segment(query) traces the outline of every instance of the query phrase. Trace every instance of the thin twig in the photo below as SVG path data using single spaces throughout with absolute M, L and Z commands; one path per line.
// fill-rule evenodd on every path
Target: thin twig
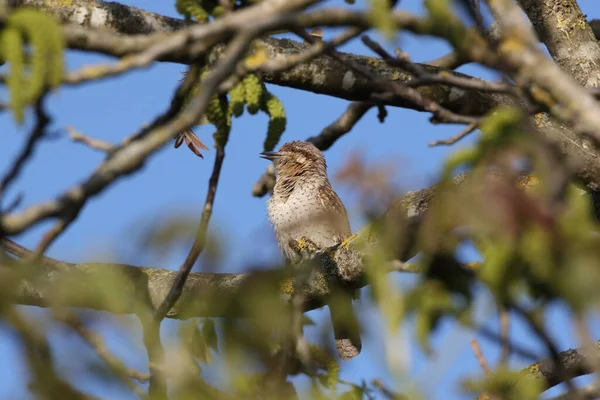
M 155 313 L 155 318 L 161 321 L 179 298 L 181 294 L 188 276 L 197 259 L 205 247 L 207 230 L 211 215 L 220 175 L 225 154 L 225 150 L 221 147 L 217 147 L 216 157 L 211 176 L 209 180 L 208 190 L 200 222 L 195 240 L 184 262 L 181 266 L 177 274 L 169 292 Z
M 24 197 L 23 192 L 19 192 L 15 197 L 6 207 L 3 211 L 3 212 L 8 213 L 10 213 L 17 209 L 22 202 Z
M 86 329 L 81 321 L 73 316 L 69 316 L 64 318 L 60 318 L 63 322 L 72 328 L 88 345 L 94 349 L 96 353 L 123 382 L 138 395 L 143 396 L 142 392 L 132 379 L 140 381 L 148 381 L 150 376 L 134 369 L 127 368 L 123 363 L 108 350 L 101 336 Z
M 44 334 L 40 332 L 34 324 L 26 320 L 18 311 L 16 307 L 10 306 L 4 308 L 2 313 L 3 319 L 19 333 L 17 337 L 24 348 L 24 352 L 29 364 L 31 375 L 31 387 L 36 394 L 42 398 L 64 398 L 80 400 L 97 399 L 81 393 L 68 382 L 62 379 L 57 372 L 55 367 L 54 362 L 48 341 Z
M 323 151 L 328 149 L 339 139 L 353 128 L 360 119 L 376 104 L 361 102 L 353 102 L 348 105 L 346 110 L 332 123 L 326 127 L 316 136 L 309 137 L 306 141 L 313 143 L 318 148 Z
M 442 73 L 430 74 L 428 73 L 406 83 L 410 87 L 416 87 L 437 84 L 441 84 L 465 89 L 476 90 L 484 92 L 497 93 L 503 93 L 517 95 L 517 88 L 506 83 L 489 81 L 471 77 L 467 78 L 461 76 L 453 75 L 446 73 Z
M 364 32 L 366 28 L 349 28 L 328 42 L 324 42 L 320 39 L 305 50 L 299 53 L 276 59 L 270 59 L 256 66 L 249 65 L 245 62 L 240 63 L 236 69 L 236 74 L 223 83 L 219 90 L 228 91 L 242 78 L 251 71 L 258 71 L 269 74 L 281 73 L 286 71 L 301 64 L 306 63 L 321 55 L 327 50 L 343 44 L 354 38 Z M 312 36 L 317 37 L 313 32 Z
M 524 346 L 518 344 L 512 341 L 510 347 L 512 353 L 517 354 L 518 356 L 528 360 L 534 362 L 540 358 L 536 353 Z M 493 341 L 500 344 L 503 342 L 501 337 L 495 330 L 491 330 L 485 326 L 481 326 L 472 324 L 467 324 L 467 326 L 477 331 L 477 333 L 489 340 Z
M 483 354 L 480 346 L 478 342 L 474 337 L 470 342 L 470 344 L 475 356 L 477 359 L 482 369 L 487 376 L 491 376 L 492 372 Z
M 258 70 L 267 73 L 279 73 L 294 67 L 295 66 L 308 62 L 327 51 L 343 44 L 356 37 L 366 30 L 363 28 L 350 27 L 331 40 L 326 42 L 319 39 L 306 50 L 296 54 L 287 56 L 280 59 L 273 59 L 266 61 L 258 67 Z
M 203 82 L 202 89 L 185 107 L 182 99 L 171 105 L 168 110 L 154 120 L 149 126 L 142 129 L 132 137 L 128 144 L 119 146 L 83 183 L 74 186 L 55 199 L 31 206 L 20 212 L 2 216 L 0 221 L 6 234 L 14 235 L 22 232 L 33 224 L 46 219 L 59 216 L 76 204 L 80 209 L 92 197 L 104 190 L 114 181 L 124 175 L 137 171 L 144 165 L 144 161 L 171 140 L 180 132 L 192 126 L 203 114 L 212 95 L 226 77 L 231 75 L 237 62 L 248 47 L 246 42 L 243 53 L 219 62 L 220 67 Z M 229 15 L 210 24 L 197 25 L 177 31 L 164 40 L 138 50 L 144 52 L 167 55 L 179 48 L 194 47 L 195 57 L 201 56 L 223 38 L 224 32 L 240 31 L 236 38 L 245 37 L 248 42 L 267 30 L 276 26 L 275 22 L 280 23 L 278 14 L 305 8 L 317 0 L 275 0 L 257 4 Z M 134 47 L 151 39 L 156 41 L 159 35 L 150 38 L 127 40 L 122 37 L 117 38 L 95 31 L 91 36 L 77 27 L 70 26 L 70 41 L 79 36 L 78 43 L 82 49 L 88 48 L 81 40 L 81 35 L 99 45 L 103 43 L 108 47 L 118 44 L 123 51 L 120 55 L 137 53 L 123 48 L 128 43 Z M 259 20 L 258 16 L 262 16 L 266 22 L 250 26 L 246 24 L 248 18 L 255 18 Z M 105 43 L 106 35 L 115 40 L 110 43 Z M 196 57 L 191 62 L 198 62 Z M 190 45 L 195 41 L 196 46 Z
M 209 185 L 201 220 L 195 240 L 184 262 L 180 267 L 178 272 L 169 292 L 154 314 L 156 320 L 161 321 L 180 297 L 187 278 L 192 268 L 205 246 L 207 228 L 212 214 L 212 210 L 220 175 L 222 165 L 225 155 L 225 149 L 217 145 L 217 151 L 212 173 L 209 181 Z M 201 94 L 210 88 L 212 92 L 217 89 L 220 83 L 229 75 L 239 59 L 245 52 L 255 32 L 249 30 L 248 32 L 238 35 L 230 44 L 224 57 L 218 64 L 214 72 L 209 75 L 203 82 L 200 89 Z M 211 82 L 213 87 L 205 88 Z
M 378 93 L 373 94 L 373 100 L 386 100 L 386 94 L 391 94 L 402 98 L 413 103 L 423 110 L 431 112 L 439 121 L 458 124 L 470 124 L 477 120 L 473 117 L 459 115 L 443 107 L 438 103 L 424 96 L 415 89 L 396 81 L 391 81 L 381 77 L 362 65 L 344 57 L 334 49 L 329 49 L 326 53 L 335 59 L 353 70 L 373 82 L 374 86 Z M 294 30 L 295 34 L 308 41 L 314 43 L 315 39 L 307 33 L 302 30 Z
M 0 183 L 0 216 L 1 214 L 1 205 L 2 197 L 4 193 L 10 185 L 18 176 L 22 170 L 25 164 L 32 155 L 36 146 L 45 133 L 46 128 L 50 122 L 50 120 L 43 107 L 43 102 L 45 97 L 45 93 L 38 100 L 35 105 L 36 123 L 29 136 L 25 146 Z
M 378 55 L 389 65 L 402 68 L 416 76 L 420 77 L 426 73 L 423 68 L 411 62 L 408 54 L 397 49 L 396 50 L 397 57 L 394 57 L 385 50 L 380 44 L 373 40 L 367 35 L 363 35 L 360 40 L 370 49 Z
M 30 250 L 22 246 L 7 238 L 5 238 L 0 241 L 0 247 L 4 252 L 9 254 L 21 260 L 25 260 L 29 258 L 33 258 L 33 252 Z M 55 259 L 48 257 L 42 256 L 37 258 L 37 261 L 42 263 L 53 267 L 57 269 L 63 269 L 73 264 L 71 264 Z
M 474 354 L 486 376 L 492 375 L 492 372 L 484 356 L 480 345 L 476 338 L 470 340 L 470 344 Z M 482 392 L 477 398 L 477 400 L 501 400 L 494 396 L 486 392 Z
M 396 400 L 404 398 L 399 394 L 398 393 L 394 393 L 393 391 L 386 387 L 384 383 L 378 379 L 374 379 L 373 381 L 372 379 L 372 385 L 379 390 L 382 394 L 384 398 L 391 400 Z
M 124 57 L 117 62 L 113 63 L 100 64 L 89 66 L 85 66 L 77 71 L 67 73 L 63 78 L 64 85 L 76 85 L 92 81 L 97 81 L 122 74 L 137 69 L 147 67 L 153 62 L 161 58 L 167 53 L 173 51 L 169 45 L 165 46 L 160 46 L 154 46 L 147 48 L 149 49 L 138 55 Z
M 49 247 L 68 227 L 76 218 L 78 216 L 80 209 L 75 206 L 74 208 L 65 213 L 65 215 L 61 216 L 58 220 L 42 237 L 35 250 L 33 254 L 33 258 L 37 259 L 44 254 Z
M 502 347 L 501 354 L 498 365 L 501 367 L 508 367 L 508 362 L 511 351 L 509 338 L 510 336 L 510 316 L 509 312 L 506 308 L 502 308 L 499 313 L 500 321 L 500 334 L 502 342 Z
M 453 70 L 459 68 L 459 67 L 472 62 L 472 60 L 468 59 L 462 54 L 456 51 L 452 51 L 452 52 L 427 62 L 425 64 L 436 67 L 449 69 Z
M 431 112 L 442 121 L 458 123 L 467 123 L 472 124 L 478 122 L 472 117 L 466 117 L 457 115 L 445 109 L 431 100 L 422 97 L 418 91 L 405 85 L 379 78 L 361 65 L 345 59 L 333 48 L 325 48 L 325 52 L 340 62 L 347 65 L 352 69 L 363 75 L 377 84 L 381 90 L 387 91 L 391 86 L 395 95 L 402 97 L 417 104 L 426 110 Z M 352 102 L 345 114 L 321 132 L 322 139 L 318 136 L 309 138 L 319 142 L 323 140 L 322 144 L 329 146 L 321 148 L 315 143 L 318 148 L 323 150 L 331 146 L 334 142 L 330 142 L 328 136 L 335 141 L 342 135 L 348 132 L 351 127 L 368 111 L 366 103 L 362 106 Z M 261 197 L 270 192 L 274 184 L 274 171 L 271 169 L 264 173 L 254 185 L 252 191 L 253 196 Z M 310 43 L 319 43 L 316 39 L 309 34 L 301 30 L 293 31 L 299 36 Z
M 394 57 L 386 51 L 381 45 L 370 38 L 365 34 L 361 39 L 365 45 L 381 57 L 388 65 L 402 68 L 416 76 L 405 84 L 409 87 L 416 87 L 434 84 L 442 84 L 467 89 L 496 93 L 505 93 L 516 94 L 516 88 L 505 83 L 488 81 L 471 77 L 465 77 L 448 73 L 431 73 L 424 67 L 411 62 L 407 55 L 400 57 Z
M 116 146 L 112 144 L 105 141 L 89 137 L 78 131 L 72 126 L 67 126 L 66 129 L 70 137 L 73 142 L 79 142 L 84 144 L 92 149 L 101 151 L 106 152 L 110 152 L 114 150 Z
M 478 128 L 479 121 L 469 125 L 457 134 L 447 139 L 439 140 L 434 141 L 429 143 L 429 146 L 432 147 L 442 145 L 452 145 L 467 136 Z

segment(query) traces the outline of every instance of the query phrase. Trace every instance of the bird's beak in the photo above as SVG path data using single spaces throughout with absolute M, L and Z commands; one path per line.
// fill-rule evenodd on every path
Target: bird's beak
M 263 152 L 259 154 L 259 157 L 265 159 L 269 160 L 273 160 L 278 157 L 282 155 L 281 154 L 277 152 Z

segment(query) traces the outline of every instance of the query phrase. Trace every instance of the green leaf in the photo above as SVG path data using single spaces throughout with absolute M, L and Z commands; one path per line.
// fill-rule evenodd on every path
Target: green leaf
M 395 26 L 394 21 L 392 17 L 391 9 L 389 0 L 370 0 L 370 6 L 369 15 L 372 22 L 374 26 L 380 30 L 385 36 L 389 40 L 393 39 L 395 31 Z
M 214 323 L 212 319 L 206 319 L 203 324 L 202 331 L 205 343 L 207 344 L 209 348 L 215 350 L 218 354 L 218 336 L 217 336 Z
M 506 400 L 529 400 L 539 399 L 539 395 L 543 390 L 543 385 L 542 380 L 529 378 L 523 371 L 509 371 L 504 369 L 500 369 L 492 374 L 479 380 L 467 380 L 462 383 L 465 389 L 473 393 L 478 393 L 485 392 Z
M 209 347 L 207 345 L 203 335 L 197 325 L 193 328 L 192 337 L 192 354 L 201 362 L 207 364 L 212 364 L 212 358 Z
M 341 394 L 337 399 L 338 400 L 361 400 L 363 397 L 364 392 L 361 388 L 357 387 L 354 387 L 349 390 Z

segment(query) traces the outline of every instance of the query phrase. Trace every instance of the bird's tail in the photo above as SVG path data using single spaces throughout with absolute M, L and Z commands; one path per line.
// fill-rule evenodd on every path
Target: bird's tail
M 352 302 L 352 297 L 347 293 L 336 293 L 329 302 L 329 306 L 336 344 L 338 354 L 342 360 L 346 361 L 352 359 L 360 353 L 362 346 L 360 335 L 360 326 L 353 311 Z

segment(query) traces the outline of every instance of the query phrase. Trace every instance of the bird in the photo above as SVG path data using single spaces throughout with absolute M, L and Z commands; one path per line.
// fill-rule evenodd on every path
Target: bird
M 303 238 L 309 241 L 320 249 L 326 249 L 340 244 L 352 234 L 346 209 L 339 197 L 332 187 L 328 177 L 326 161 L 322 152 L 310 142 L 300 141 L 292 141 L 282 145 L 277 152 L 262 152 L 258 156 L 273 162 L 276 178 L 272 196 L 267 202 L 267 212 L 269 220 L 274 229 L 278 244 L 285 257 L 292 265 L 302 261 L 302 255 L 297 252 L 294 243 Z M 352 294 L 344 293 L 328 303 L 331 316 L 337 352 L 342 360 L 350 360 L 359 354 L 362 346 L 359 331 L 359 326 L 352 308 Z

